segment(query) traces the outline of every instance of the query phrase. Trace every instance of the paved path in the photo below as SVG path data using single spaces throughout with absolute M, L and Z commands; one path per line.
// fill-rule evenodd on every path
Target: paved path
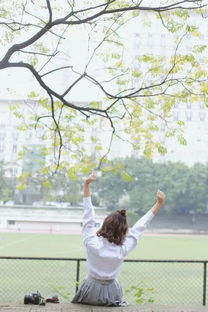
M 150 304 L 152 305 L 130 305 L 126 307 L 106 307 L 90 306 L 78 304 L 55 304 L 47 303 L 46 306 L 29 305 L 19 304 L 0 304 L 0 312 L 80 312 L 78 311 L 85 312 L 208 312 L 208 307 L 196 306 L 174 306 L 156 305 Z

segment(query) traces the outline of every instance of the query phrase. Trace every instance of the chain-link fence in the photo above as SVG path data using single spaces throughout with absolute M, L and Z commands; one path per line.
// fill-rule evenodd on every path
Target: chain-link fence
M 207 265 L 208 261 L 158 260 L 125 260 L 122 266 L 121 275 L 119 279 L 122 285 L 124 292 L 124 299 L 131 303 L 140 302 L 153 302 L 159 304 L 197 304 L 206 305 L 206 298 L 208 297 L 207 282 Z M 0 302 L 23 302 L 24 295 L 30 293 L 38 291 L 47 299 L 55 294 L 59 296 L 61 302 L 70 302 L 75 293 L 79 283 L 82 282 L 87 273 L 86 268 L 86 259 L 60 258 L 37 258 L 15 257 L 0 257 Z

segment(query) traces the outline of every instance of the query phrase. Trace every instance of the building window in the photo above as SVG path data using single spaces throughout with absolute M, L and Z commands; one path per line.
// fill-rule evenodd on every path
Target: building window
M 204 103 L 202 102 L 200 102 L 199 105 L 200 109 L 204 109 L 205 107 Z
M 16 176 L 17 174 L 17 168 L 12 168 L 12 176 Z
M 186 118 L 189 122 L 190 120 L 191 122 L 193 115 L 191 111 L 187 111 L 186 114 Z
M 199 112 L 199 117 L 200 121 L 204 121 L 206 116 L 205 111 L 201 112 Z
M 13 145 L 13 150 L 12 148 L 14 154 L 15 153 L 17 152 L 17 145 Z
M 179 118 L 179 112 L 177 111 L 176 110 L 173 114 L 173 118 L 174 120 L 178 120 Z
M 12 135 L 13 139 L 16 140 L 18 139 L 18 133 L 17 132 L 13 132 Z
M 15 220 L 9 220 L 7 221 L 9 225 L 15 225 Z

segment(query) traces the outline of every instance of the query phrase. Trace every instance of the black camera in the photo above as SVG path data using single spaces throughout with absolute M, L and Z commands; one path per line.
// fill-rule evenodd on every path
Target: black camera
M 43 297 L 41 296 L 39 292 L 35 293 L 33 293 L 25 295 L 24 298 L 24 304 L 28 304 L 41 305 L 45 305 L 45 301 Z

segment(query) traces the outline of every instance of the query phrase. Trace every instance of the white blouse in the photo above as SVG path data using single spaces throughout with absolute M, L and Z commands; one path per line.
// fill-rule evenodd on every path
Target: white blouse
M 136 247 L 137 243 L 150 221 L 153 219 L 154 215 L 150 210 L 141 218 L 140 218 L 132 228 L 130 228 L 122 245 L 118 245 L 109 242 L 106 238 L 96 236 L 95 222 L 94 215 L 94 208 L 91 201 L 91 197 L 84 197 L 83 202 L 84 206 L 83 225 L 82 231 L 84 242 L 87 252 L 87 256 L 88 274 L 97 279 L 103 280 L 107 280 L 117 278 L 120 272 L 120 267 L 123 262 L 125 256 Z

